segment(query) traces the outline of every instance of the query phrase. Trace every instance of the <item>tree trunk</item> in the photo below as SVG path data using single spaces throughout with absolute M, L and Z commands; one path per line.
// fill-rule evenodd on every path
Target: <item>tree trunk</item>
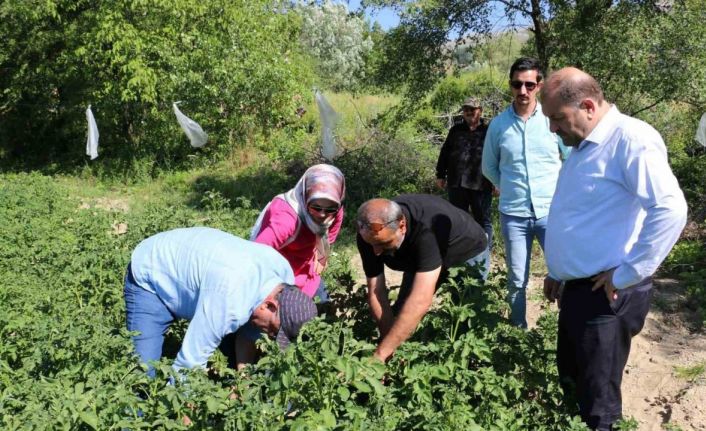
M 534 26 L 533 30 L 535 37 L 535 48 L 539 59 L 546 70 L 549 66 L 550 57 L 547 51 L 546 30 L 546 26 L 542 14 L 541 5 L 540 0 L 531 0 L 531 18 Z

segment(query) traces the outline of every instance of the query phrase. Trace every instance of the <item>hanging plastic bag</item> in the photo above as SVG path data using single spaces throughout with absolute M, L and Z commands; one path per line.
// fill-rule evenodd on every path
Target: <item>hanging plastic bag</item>
M 694 139 L 698 142 L 703 146 L 706 147 L 706 114 L 705 112 L 702 116 Z
M 319 112 L 322 126 L 322 141 L 321 154 L 326 160 L 331 161 L 336 157 L 337 151 L 334 136 L 334 130 L 336 123 L 338 120 L 338 115 L 320 91 L 316 90 L 315 97 Z
M 99 134 L 96 122 L 91 109 L 91 105 L 89 103 L 86 113 L 88 133 L 86 147 L 86 155 L 90 156 L 90 160 L 95 160 L 98 156 L 98 148 Z
M 197 148 L 201 147 L 207 143 L 208 135 L 203 130 L 200 125 L 185 115 L 178 109 L 177 104 L 181 102 L 175 102 L 173 105 L 173 109 L 179 124 L 189 139 L 192 147 Z

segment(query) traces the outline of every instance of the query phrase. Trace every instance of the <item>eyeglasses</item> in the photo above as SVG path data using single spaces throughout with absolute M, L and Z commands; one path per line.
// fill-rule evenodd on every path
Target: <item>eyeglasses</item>
M 366 222 L 358 220 L 357 223 L 359 229 L 367 228 L 369 230 L 376 233 L 380 231 L 384 228 L 397 221 L 398 220 L 392 220 L 384 223 L 378 222 Z
M 339 207 L 338 206 L 332 207 L 322 207 L 318 205 L 312 204 L 311 204 L 307 207 L 311 210 L 315 212 L 322 212 L 328 214 L 332 214 L 336 213 L 339 209 Z
M 527 81 L 522 81 L 516 80 L 510 82 L 511 87 L 518 90 L 522 88 L 523 84 L 527 90 L 527 91 L 531 91 L 535 89 L 536 88 L 538 84 L 537 82 Z

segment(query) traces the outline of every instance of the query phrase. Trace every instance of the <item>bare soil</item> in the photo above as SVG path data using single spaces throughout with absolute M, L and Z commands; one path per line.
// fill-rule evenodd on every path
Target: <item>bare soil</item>
M 639 424 L 638 430 L 652 431 L 665 430 L 671 431 L 706 430 L 706 374 L 702 372 L 689 378 L 679 371 L 706 365 L 706 331 L 697 327 L 698 315 L 686 307 L 683 291 L 676 280 L 657 278 L 651 310 L 646 320 L 643 330 L 633 339 L 631 353 L 626 367 L 622 386 L 623 396 L 623 413 L 626 418 L 633 417 Z M 528 293 L 527 317 L 530 328 L 535 326 L 537 319 L 549 307 L 556 307 L 542 300 L 542 279 L 537 271 L 533 271 Z M 365 284 L 360 258 L 356 253 L 351 260 L 359 284 Z M 401 273 L 386 269 L 387 284 L 392 286 L 401 284 Z

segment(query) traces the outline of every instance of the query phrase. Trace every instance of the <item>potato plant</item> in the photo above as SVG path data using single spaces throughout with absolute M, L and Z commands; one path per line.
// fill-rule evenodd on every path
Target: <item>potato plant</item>
M 72 196 L 68 189 L 53 179 L 37 174 L 3 174 L 0 183 L 0 278 L 0 428 L 4 430 L 137 430 L 141 429 L 268 430 L 428 429 L 441 430 L 576 430 L 584 428 L 558 389 L 554 354 L 555 316 L 544 317 L 537 328 L 526 332 L 511 327 L 504 317 L 503 274 L 496 274 L 483 286 L 463 271 L 453 271 L 450 280 L 437 292 L 438 302 L 422 322 L 412 339 L 401 347 L 387 365 L 371 360 L 378 334 L 368 315 L 363 286 L 356 286 L 345 253 L 336 254 L 327 277 L 333 300 L 322 316 L 306 325 L 296 346 L 281 353 L 273 341 L 262 341 L 263 359 L 240 374 L 226 368 L 221 354 L 214 355 L 209 371 L 195 370 L 172 386 L 165 383 L 172 374 L 170 354 L 177 350 L 185 325 L 176 325 L 167 338 L 167 356 L 157 367 L 157 379 L 148 379 L 135 357 L 124 320 L 122 281 L 132 248 L 146 236 L 170 228 L 205 224 L 244 235 L 257 214 L 246 199 L 235 201 L 212 194 L 193 204 L 156 203 L 137 205 L 126 212 L 101 208 Z M 127 224 L 127 232 L 114 229 L 117 222 Z M 184 425 L 184 416 L 190 417 L 191 425 Z

